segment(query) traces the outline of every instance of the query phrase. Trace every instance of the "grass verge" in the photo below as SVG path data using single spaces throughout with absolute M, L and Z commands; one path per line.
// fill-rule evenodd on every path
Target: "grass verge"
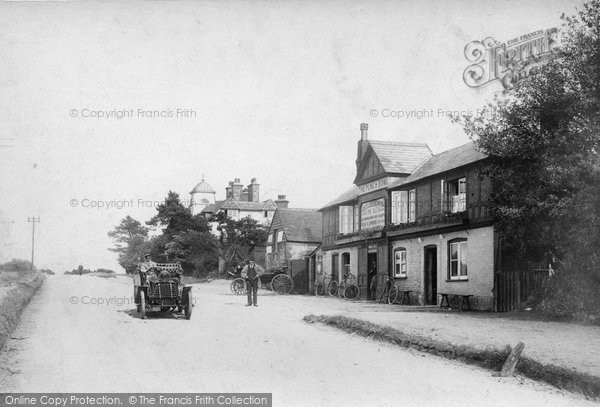
M 345 332 L 414 349 L 461 362 L 485 368 L 496 372 L 500 371 L 511 350 L 509 344 L 503 349 L 491 347 L 483 349 L 463 345 L 459 346 L 448 342 L 434 340 L 430 338 L 404 333 L 393 328 L 376 324 L 366 321 L 338 315 L 308 315 L 302 319 L 308 323 L 319 323 L 332 326 Z M 521 357 L 515 370 L 520 374 L 534 380 L 544 382 L 561 389 L 581 394 L 591 399 L 600 399 L 600 377 L 578 372 L 559 366 L 544 364 L 526 357 Z
M 42 284 L 45 278 L 43 274 L 37 273 L 23 273 L 13 285 L 14 287 L 7 291 L 0 299 L 0 349 L 2 349 L 9 338 L 12 332 L 17 325 L 21 314 L 34 295 Z

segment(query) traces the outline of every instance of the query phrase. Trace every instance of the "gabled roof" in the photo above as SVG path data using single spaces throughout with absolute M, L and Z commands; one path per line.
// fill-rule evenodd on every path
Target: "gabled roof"
M 278 208 L 274 216 L 272 226 L 275 222 L 275 218 L 279 218 L 280 225 L 286 237 L 286 241 L 299 242 L 321 242 L 322 238 L 322 214 L 315 209 L 302 209 Z
M 368 142 L 387 173 L 401 173 L 410 174 L 427 159 L 431 157 L 432 153 L 427 144 L 423 143 L 415 143 L 384 141 L 378 141 L 374 140 Z
M 405 179 L 394 181 L 387 189 L 392 189 L 401 185 L 408 184 L 438 174 L 457 168 L 485 159 L 486 155 L 476 149 L 474 143 L 472 142 L 440 153 L 433 156 L 414 171 L 410 176 Z
M 354 200 L 358 197 L 359 188 L 356 186 L 354 186 L 342 194 L 319 209 L 321 211 L 327 208 L 340 204 Z

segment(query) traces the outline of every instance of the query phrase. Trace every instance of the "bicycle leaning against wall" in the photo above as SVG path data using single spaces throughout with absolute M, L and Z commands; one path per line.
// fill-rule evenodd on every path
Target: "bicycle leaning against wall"
M 325 290 L 327 289 L 328 285 L 328 281 L 331 280 L 331 276 L 323 275 L 322 279 L 316 283 L 315 288 L 315 295 L 317 296 L 321 296 L 325 294 Z
M 360 289 L 356 283 L 356 276 L 349 272 L 344 275 L 343 280 L 339 283 L 335 280 L 330 281 L 328 285 L 328 294 L 331 296 L 337 295 L 340 298 L 345 298 L 349 300 L 356 299 L 359 295 Z

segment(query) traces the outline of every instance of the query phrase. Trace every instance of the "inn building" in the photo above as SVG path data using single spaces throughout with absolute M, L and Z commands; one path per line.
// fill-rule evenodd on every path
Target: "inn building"
M 494 277 L 498 255 L 498 237 L 494 230 L 493 221 L 488 212 L 488 197 L 492 187 L 489 179 L 483 176 L 481 169 L 486 157 L 475 149 L 472 142 L 433 156 L 427 144 L 370 140 L 367 133 L 369 125 L 361 124 L 361 137 L 358 143 L 354 184 L 350 189 L 320 209 L 323 214 L 323 240 L 315 260 L 316 282 L 325 276 L 340 281 L 347 272 L 356 275 L 362 298 L 366 299 L 372 273 L 376 273 L 379 295 L 389 276 L 400 289 L 411 291 L 413 303 L 434 305 L 439 303 L 439 293 L 452 294 L 472 294 L 472 308 L 494 309 Z
M 361 296 L 366 297 L 366 288 L 370 283 L 370 273 L 377 271 L 378 276 L 386 276 L 389 271 L 389 246 L 385 232 L 390 203 L 388 187 L 407 178 L 425 161 L 433 155 L 427 144 L 368 140 L 368 125 L 364 123 L 360 127 L 361 137 L 358 143 L 354 184 L 350 189 L 320 209 L 323 214 L 323 238 L 321 250 L 316 268 L 337 281 L 341 281 L 346 273 L 352 273 L 357 279 L 357 283 L 361 289 Z

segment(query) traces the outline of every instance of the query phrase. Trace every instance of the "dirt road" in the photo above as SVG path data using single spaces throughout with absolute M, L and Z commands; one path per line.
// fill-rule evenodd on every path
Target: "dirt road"
M 12 392 L 145 392 L 272 392 L 274 406 L 438 406 L 542 406 L 583 406 L 595 404 L 576 396 L 520 378 L 503 379 L 492 377 L 490 372 L 458 363 L 345 334 L 323 326 L 308 325 L 301 321 L 303 315 L 331 313 L 333 308 L 344 308 L 344 303 L 336 299 L 295 296 L 278 296 L 264 290 L 259 290 L 259 307 L 244 307 L 245 299 L 230 293 L 226 281 L 193 286 L 196 304 L 191 321 L 172 317 L 139 319 L 131 304 L 132 284 L 130 279 L 123 277 L 108 279 L 89 276 L 50 276 L 23 316 L 22 322 L 0 357 L 0 389 Z M 91 304 L 104 299 L 104 304 Z

